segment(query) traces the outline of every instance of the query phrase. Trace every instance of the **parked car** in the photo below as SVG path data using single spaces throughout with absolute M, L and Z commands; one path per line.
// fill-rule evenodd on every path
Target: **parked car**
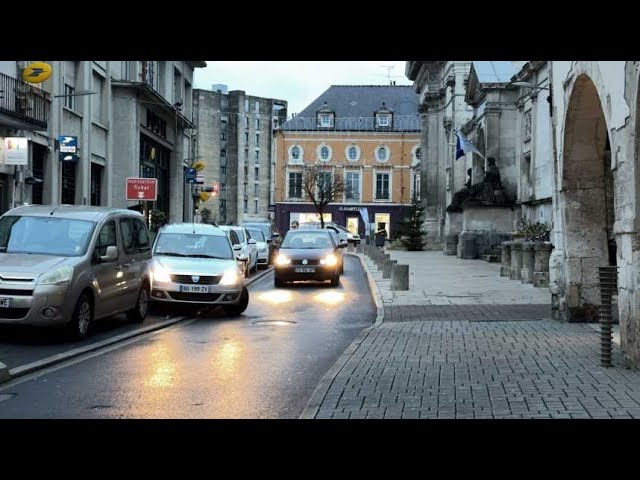
M 287 231 L 274 262 L 275 267 L 274 278 L 274 286 L 279 287 L 288 281 L 305 280 L 330 281 L 332 286 L 338 286 L 340 277 L 340 269 L 339 250 L 345 247 L 347 243 L 337 243 L 329 231 L 316 229 L 295 229 Z
M 245 278 L 248 278 L 251 272 L 257 270 L 257 261 L 258 253 L 255 240 L 250 238 L 244 227 L 236 226 L 220 226 L 221 229 L 226 232 L 236 253 L 236 257 L 238 261 L 244 264 L 244 273 Z M 236 245 L 240 245 L 240 249 L 236 249 Z
M 342 248 L 341 248 L 336 251 L 336 255 L 338 256 L 339 264 L 339 268 L 340 274 L 344 274 L 344 252 Z M 346 241 L 340 239 L 335 231 L 331 229 L 326 229 L 333 238 L 334 242 L 337 244 L 341 244 L 348 245 Z
M 274 256 L 278 249 L 282 240 L 280 234 L 275 227 L 271 223 L 267 222 L 247 222 L 242 224 L 246 228 L 256 228 L 262 231 L 263 234 L 269 247 L 269 259 L 268 264 L 272 264 Z
M 209 224 L 179 223 L 166 225 L 160 229 L 153 246 L 152 277 L 151 300 L 159 304 L 178 303 L 182 304 L 213 305 L 221 306 L 228 314 L 240 314 L 248 307 L 249 293 L 242 280 L 242 275 L 227 233 L 220 228 Z
M 338 236 L 341 241 L 345 241 L 354 245 L 359 244 L 361 240 L 358 234 L 354 234 L 341 225 L 336 224 L 332 222 L 325 222 L 324 228 L 334 231 Z M 308 222 L 301 225 L 301 228 L 321 228 L 321 222 Z
M 16 207 L 0 217 L 0 323 L 7 324 L 66 327 L 70 335 L 76 338 L 83 338 L 87 336 L 94 321 L 124 312 L 131 321 L 142 322 L 147 315 L 150 287 L 149 261 L 151 257 L 151 246 L 148 229 L 141 214 L 130 210 L 101 207 L 45 205 Z
M 268 266 L 269 260 L 269 251 L 268 244 L 261 230 L 256 229 L 252 228 L 245 228 L 251 238 L 256 240 L 257 256 L 257 263 L 258 267 L 262 265 L 263 266 Z

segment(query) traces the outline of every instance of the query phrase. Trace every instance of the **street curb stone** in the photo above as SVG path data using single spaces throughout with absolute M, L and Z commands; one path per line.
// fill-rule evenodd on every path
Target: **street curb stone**
M 0 361 L 0 384 L 13 379 L 48 367 L 96 350 L 116 343 L 125 340 L 164 328 L 179 322 L 189 317 L 180 316 L 172 319 L 157 323 L 153 325 L 125 333 L 88 345 L 57 354 L 46 358 L 10 369 Z M 244 284 L 247 286 L 263 277 L 274 268 L 270 267 L 250 279 Z
M 334 380 L 373 329 L 378 328 L 384 321 L 384 308 L 379 290 L 374 278 L 368 268 L 362 254 L 346 252 L 345 255 L 350 255 L 358 258 L 367 276 L 368 284 L 376 306 L 377 314 L 375 323 L 371 326 L 364 329 L 358 336 L 346 349 L 319 382 L 305 408 L 299 417 L 301 419 L 314 419 L 324 399 Z

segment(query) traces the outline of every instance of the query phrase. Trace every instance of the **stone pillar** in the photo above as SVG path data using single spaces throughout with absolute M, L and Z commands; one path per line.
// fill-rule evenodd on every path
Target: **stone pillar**
M 514 280 L 518 280 L 521 278 L 522 260 L 522 249 L 523 243 L 519 242 L 513 242 L 511 248 L 511 260 L 510 279 Z
M 522 246 L 522 259 L 521 278 L 521 282 L 527 284 L 533 284 L 534 266 L 534 242 L 525 242 Z
M 445 241 L 443 251 L 444 255 L 456 255 L 457 253 L 458 238 L 458 234 L 446 234 L 445 237 Z
M 409 290 L 409 265 L 393 264 L 391 271 L 391 281 L 390 288 L 392 291 Z
M 500 276 L 510 277 L 511 259 L 511 246 L 512 242 L 508 241 L 506 242 L 502 242 L 500 246 L 501 252 L 501 263 Z
M 383 274 L 382 279 L 387 279 L 391 278 L 391 273 L 392 267 L 394 264 L 398 264 L 396 260 L 387 260 L 384 262 L 383 269 Z
M 549 287 L 549 261 L 552 249 L 553 248 L 550 242 L 542 242 L 540 243 L 536 243 L 534 249 L 534 270 L 533 283 L 535 287 Z

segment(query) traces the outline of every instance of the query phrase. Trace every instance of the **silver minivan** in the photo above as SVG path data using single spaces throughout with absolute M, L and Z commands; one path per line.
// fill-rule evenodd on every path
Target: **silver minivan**
M 120 313 L 126 313 L 130 321 L 142 322 L 147 315 L 150 287 L 149 261 L 151 257 L 151 246 L 148 229 L 141 214 L 131 210 L 97 207 L 62 205 L 39 205 L 14 208 L 0 217 L 0 324 L 5 324 L 66 327 L 74 338 L 86 337 L 93 321 Z

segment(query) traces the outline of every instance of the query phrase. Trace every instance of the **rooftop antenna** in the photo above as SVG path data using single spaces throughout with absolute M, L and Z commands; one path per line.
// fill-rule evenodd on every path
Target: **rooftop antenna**
M 371 74 L 369 75 L 379 76 L 383 76 L 387 77 L 387 81 L 389 82 L 389 85 L 395 85 L 395 80 L 392 81 L 392 78 L 404 78 L 403 76 L 399 75 L 392 75 L 392 70 L 396 67 L 392 65 L 385 65 L 379 67 L 388 69 L 386 74 Z

